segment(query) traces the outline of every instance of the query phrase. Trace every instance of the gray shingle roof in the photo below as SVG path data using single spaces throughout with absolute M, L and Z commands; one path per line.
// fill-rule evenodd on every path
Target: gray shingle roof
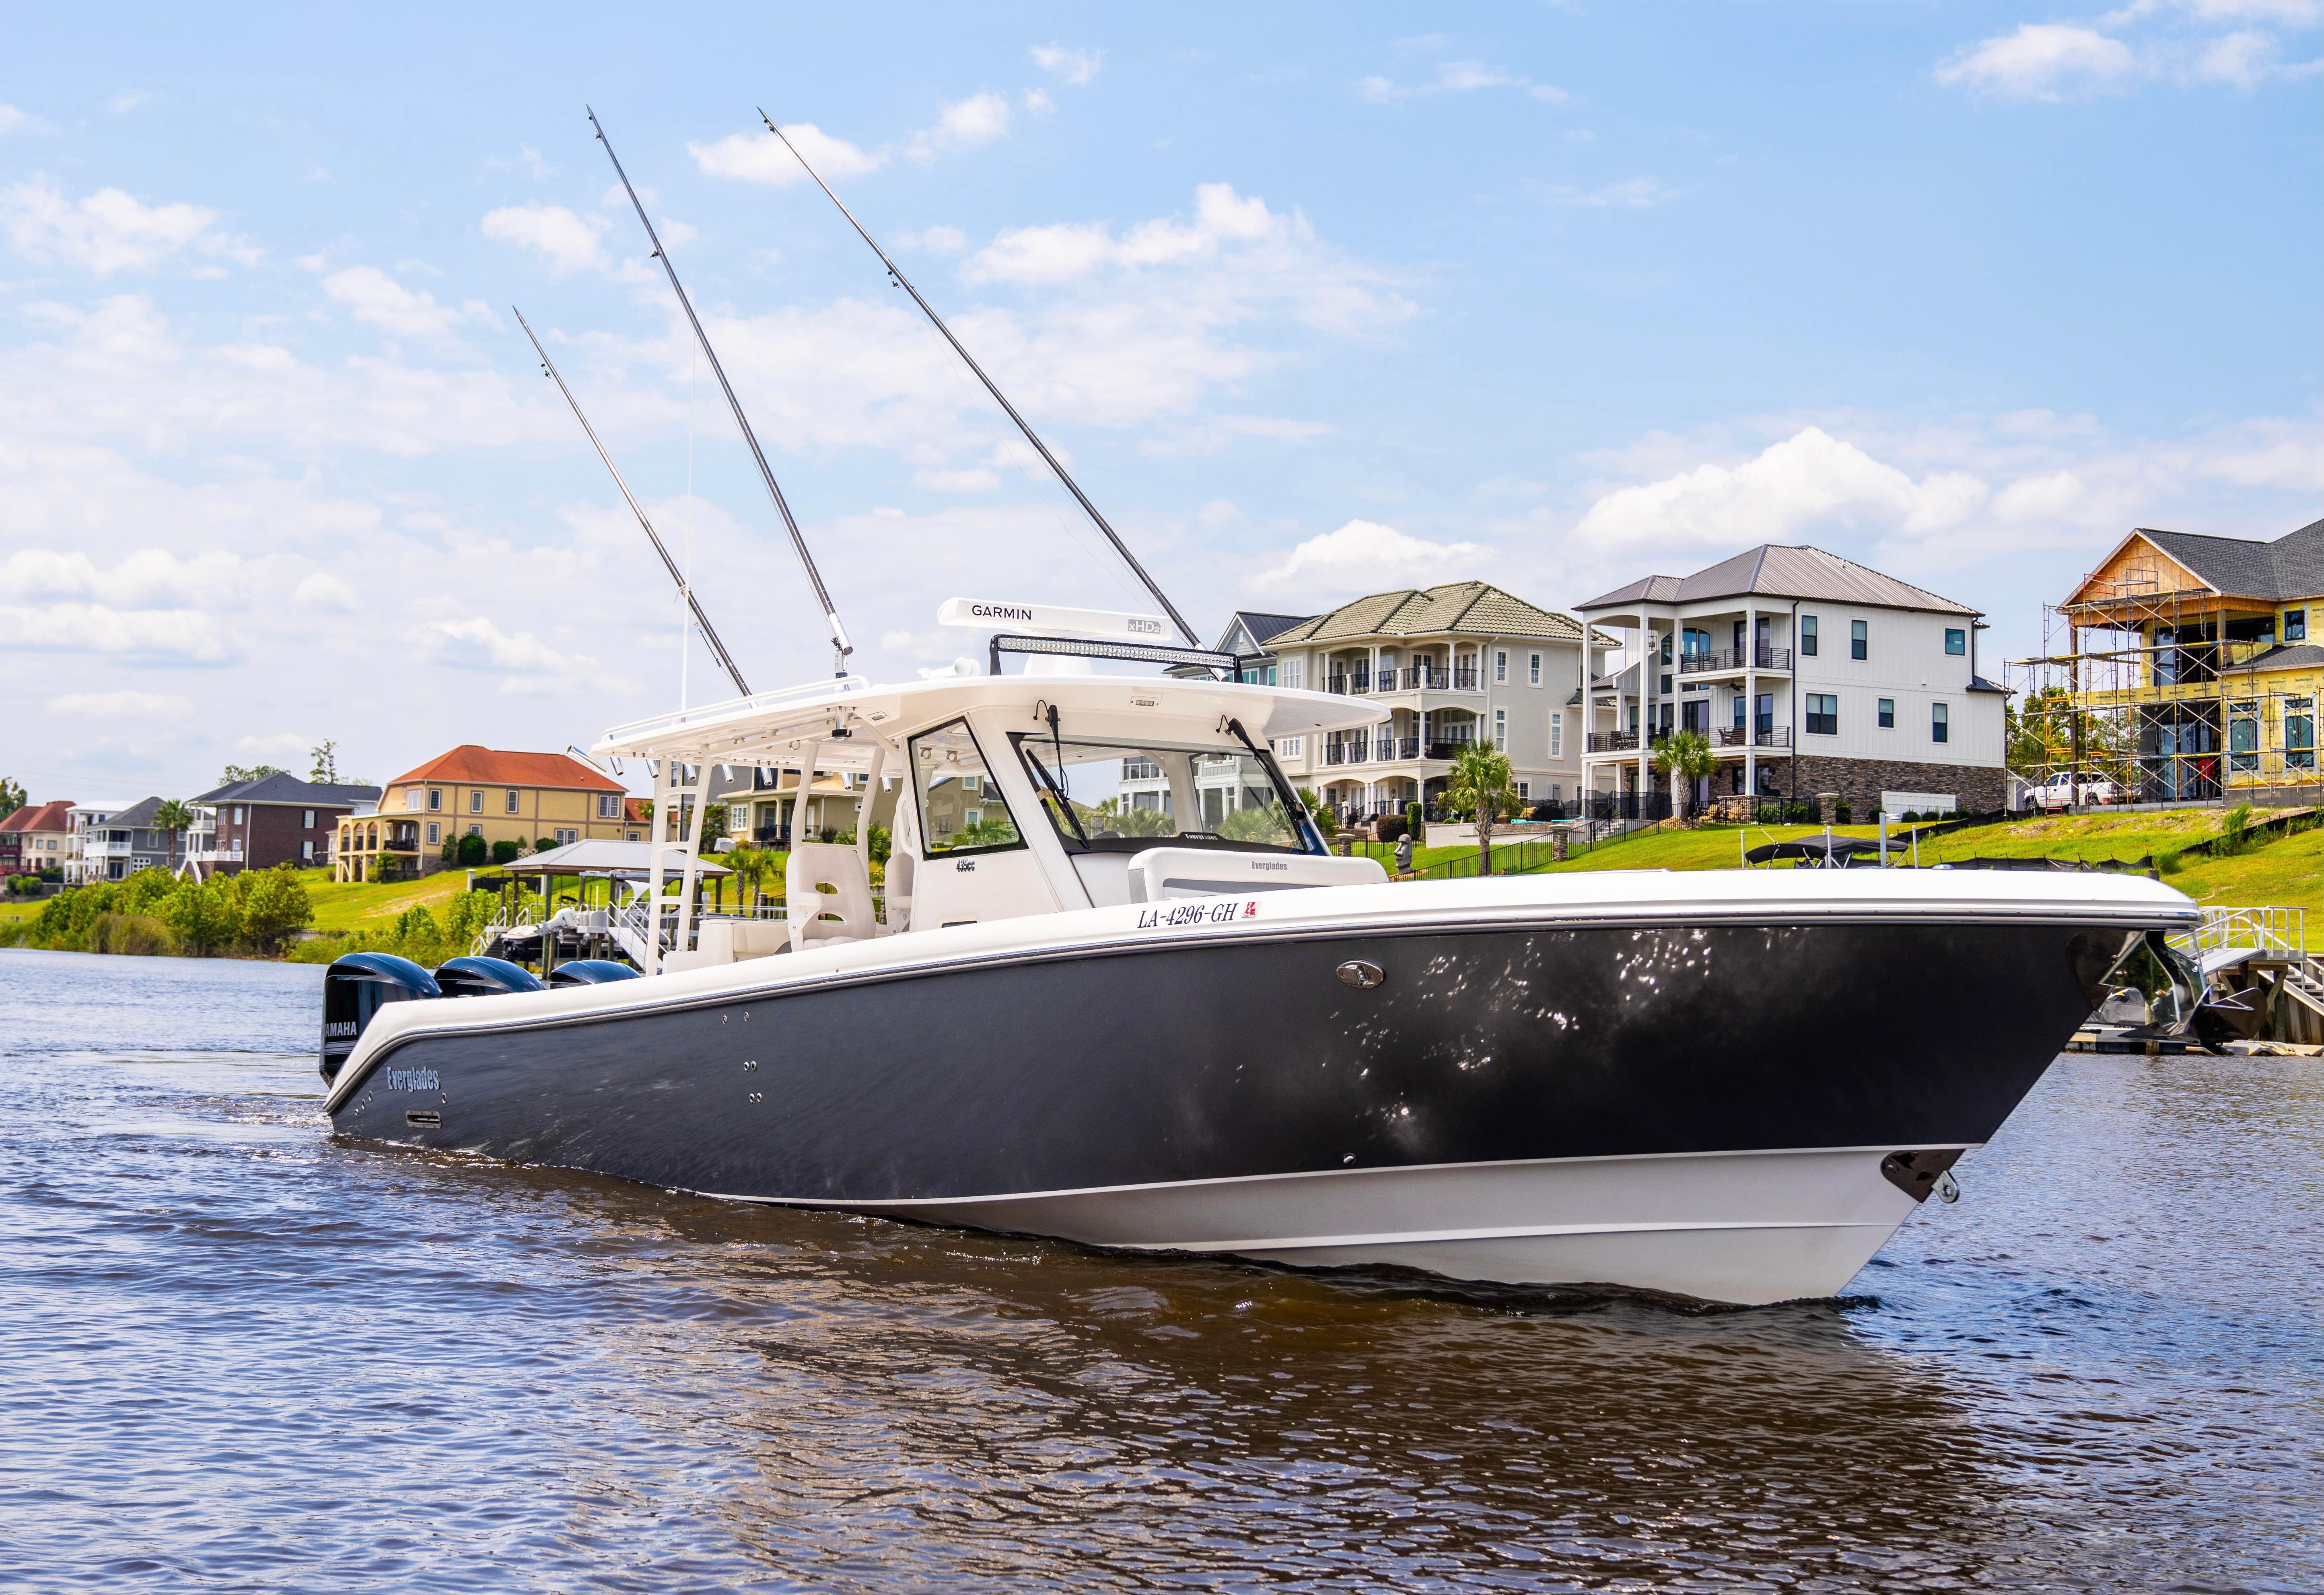
M 329 807 L 350 807 L 358 802 L 378 800 L 382 789 L 370 786 L 310 783 L 280 771 L 254 780 L 224 785 L 188 801 L 209 806 L 223 802 Z
M 1369 595 L 1287 630 L 1268 640 L 1272 647 L 1379 636 L 1419 636 L 1450 634 L 1533 638 L 1579 644 L 1582 637 L 1582 625 L 1568 616 L 1543 610 L 1484 582 L 1470 581 L 1421 590 L 1401 590 Z
M 1649 576 L 1581 604 L 1584 613 L 1634 603 L 1686 603 L 1746 595 L 1841 603 L 1874 607 L 1943 612 L 1974 616 L 1981 612 L 1814 547 L 1763 544 L 1685 577 Z
M 150 797 L 110 816 L 103 828 L 134 829 L 153 829 L 153 817 L 165 800 L 156 797 Z
M 2142 528 L 2135 531 L 2223 595 L 2275 601 L 2324 596 L 2324 520 L 2319 520 L 2271 542 Z
M 1255 644 L 1263 648 L 1270 639 L 1305 623 L 1314 617 L 1306 615 L 1266 613 L 1259 612 L 1237 611 L 1231 613 L 1228 626 L 1220 637 L 1218 647 L 1223 650 L 1235 628 L 1236 622 L 1240 622 Z
M 2300 669 L 2312 669 L 2324 665 L 2324 646 L 2302 643 L 2278 646 L 2255 656 L 2239 665 L 2226 667 L 2223 674 Z

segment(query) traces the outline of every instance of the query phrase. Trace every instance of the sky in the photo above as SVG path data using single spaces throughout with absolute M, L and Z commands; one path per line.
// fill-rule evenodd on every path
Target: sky
M 787 538 L 584 113 L 594 106 L 654 218 L 856 643 L 855 669 L 888 680 L 981 652 L 981 637 L 934 624 L 947 596 L 1153 609 L 967 371 L 757 118 L 779 119 L 1063 459 L 1207 641 L 1236 607 L 1310 613 L 1369 592 L 1478 577 L 1560 609 L 1648 573 L 1685 574 L 1762 540 L 1814 543 L 1987 612 L 1987 660 L 2034 651 L 2052 603 L 2135 525 L 2272 539 L 2324 514 L 2324 2 L 2135 0 L 2120 10 L 2006 3 L 1554 5 L 513 7 L 20 13 L 0 68 L 0 770 L 44 800 L 190 796 L 233 762 L 308 770 L 310 747 L 334 739 L 342 776 L 383 780 L 460 742 L 553 751 L 626 721 L 732 692 L 683 628 L 674 590 L 515 321 L 532 323 L 757 690 L 826 676 L 830 648 Z

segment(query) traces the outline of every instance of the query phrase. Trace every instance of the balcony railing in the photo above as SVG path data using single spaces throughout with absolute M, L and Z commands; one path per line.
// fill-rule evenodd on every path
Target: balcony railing
M 1755 747 L 1767 748 L 1790 746 L 1790 727 L 1781 727 L 1760 730 L 1755 733 L 1742 727 L 1721 727 L 1711 733 L 1714 746 L 1720 749 Z
M 1592 753 L 1634 751 L 1639 748 L 1639 733 L 1632 732 L 1593 733 L 1588 734 L 1587 751 Z
M 1791 650 L 1772 644 L 1761 643 L 1742 650 L 1731 650 L 1682 655 L 1678 661 L 1679 673 L 1687 674 L 1739 670 L 1749 668 L 1788 670 L 1791 667 Z
M 1381 691 L 1402 690 L 1475 691 L 1479 684 L 1478 669 L 1473 666 L 1449 668 L 1427 661 L 1398 670 L 1382 670 L 1379 679 Z

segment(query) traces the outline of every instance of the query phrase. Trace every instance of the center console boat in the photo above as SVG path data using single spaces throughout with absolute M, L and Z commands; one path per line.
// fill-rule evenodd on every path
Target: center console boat
M 854 678 L 688 710 L 613 730 L 595 751 L 651 763 L 662 801 L 698 812 L 715 766 L 844 773 L 862 799 L 855 842 L 795 847 L 780 924 L 701 927 L 657 884 L 641 911 L 641 977 L 448 999 L 423 970 L 371 954 L 333 967 L 324 1022 L 328 1115 L 346 1136 L 601 1173 L 707 1195 L 1063 1238 L 1098 1246 L 1328 1266 L 1392 1265 L 1465 1280 L 1625 1286 L 1728 1303 L 1834 1295 L 1932 1192 L 1950 1197 L 1954 1161 L 1991 1137 L 2132 960 L 2175 969 L 2161 937 L 2199 919 L 2186 897 L 2146 879 L 1904 870 L 1585 872 L 1391 883 L 1374 862 L 1334 856 L 1271 756 L 1269 743 L 1379 720 L 1366 700 L 1212 678 L 991 674 L 882 687 Z M 870 818 L 892 797 L 892 847 L 875 893 Z

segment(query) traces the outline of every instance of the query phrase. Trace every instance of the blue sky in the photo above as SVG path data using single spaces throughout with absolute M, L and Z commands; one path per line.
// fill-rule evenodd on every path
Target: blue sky
M 859 645 L 858 669 L 894 677 L 974 649 L 931 620 L 953 593 L 1143 608 L 1071 505 L 836 215 L 756 125 L 756 104 L 798 129 L 840 190 L 1034 419 L 1202 630 L 1238 605 L 1308 612 L 1370 590 L 1480 575 L 1556 607 L 1652 571 L 1683 573 L 1763 539 L 1816 542 L 1989 611 L 2003 654 L 2038 641 L 2038 613 L 2133 524 L 2272 537 L 2323 513 L 2318 0 L 2138 0 L 2120 10 L 1877 4 L 1437 8 L 1342 7 L 732 9 L 664 22 L 632 8 L 427 9 L 325 20 L 308 11 L 19 17 L 0 84 L 0 674 L 12 703 L 0 767 L 49 798 L 196 791 L 227 761 L 305 767 L 304 748 L 334 736 L 346 769 L 382 779 L 456 742 L 554 749 L 676 700 L 680 633 L 667 583 L 514 325 L 512 302 L 540 328 L 757 687 L 825 670 L 820 626 L 771 512 L 582 115 L 594 104 L 665 233 Z

